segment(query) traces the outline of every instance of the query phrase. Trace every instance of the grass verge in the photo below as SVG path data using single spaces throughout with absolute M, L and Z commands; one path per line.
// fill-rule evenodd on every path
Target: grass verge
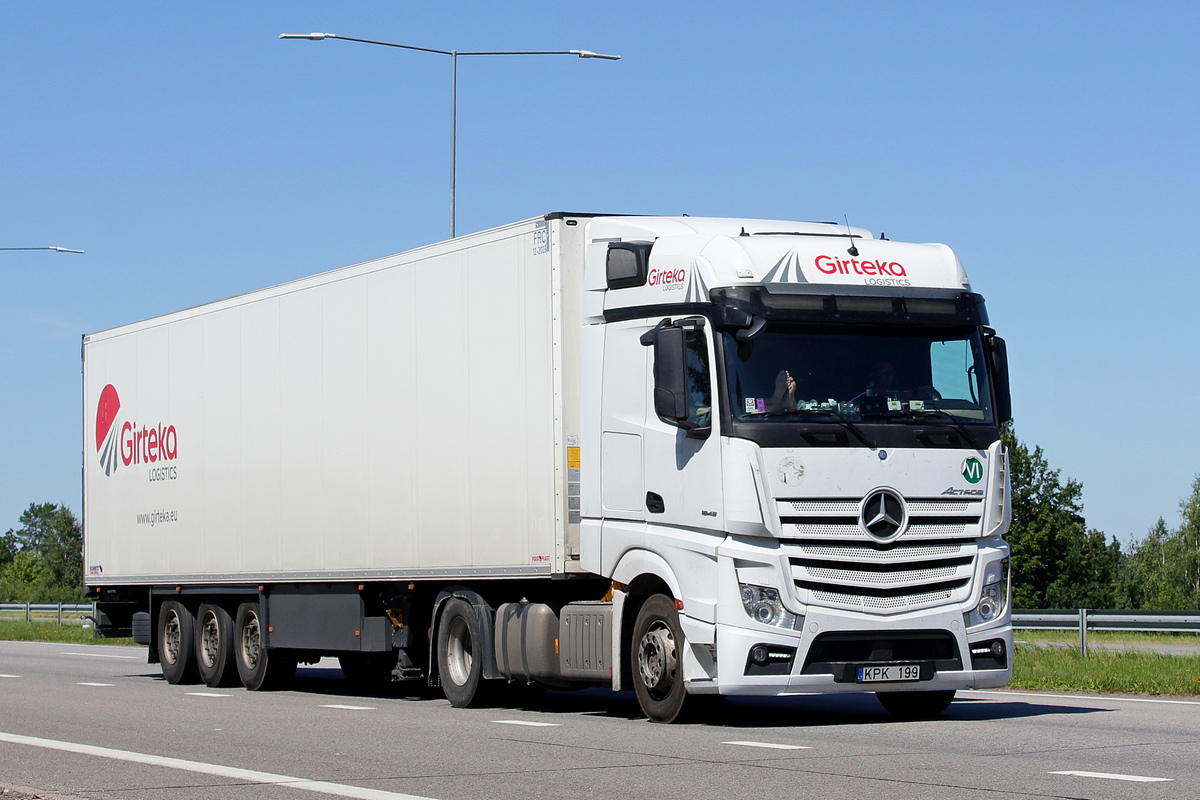
M 1112 651 L 1092 650 L 1087 658 L 1081 657 L 1075 647 L 1038 647 L 1018 644 L 1015 652 L 1013 678 L 1008 688 L 1022 689 L 1165 695 L 1200 695 L 1200 656 L 1176 656 L 1140 651 Z
M 22 621 L 0 620 L 0 640 L 60 642 L 84 644 L 105 644 L 128 645 L 133 643 L 132 638 L 92 639 L 93 632 L 91 628 L 83 628 L 78 625 L 68 625 L 58 626 L 53 622 L 41 622 L 35 621 L 28 623 Z

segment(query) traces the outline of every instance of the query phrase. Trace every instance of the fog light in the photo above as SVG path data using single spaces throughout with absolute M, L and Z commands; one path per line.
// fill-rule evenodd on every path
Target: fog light
M 751 649 L 751 660 L 756 664 L 762 665 L 767 663 L 770 658 L 770 653 L 768 649 L 765 645 L 757 645 Z
M 999 640 L 995 640 L 991 645 L 990 650 L 992 657 L 998 660 L 1002 659 L 1005 654 L 1005 646 L 1003 641 Z

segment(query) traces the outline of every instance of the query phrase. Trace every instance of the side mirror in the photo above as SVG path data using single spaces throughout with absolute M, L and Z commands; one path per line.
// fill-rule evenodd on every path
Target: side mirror
M 990 359 L 991 376 L 995 402 L 994 410 L 997 424 L 1003 424 L 1011 420 L 1012 414 L 1008 364 L 1005 340 L 999 337 L 991 336 L 985 339 Z
M 677 327 L 660 327 L 654 331 L 654 386 L 653 395 L 655 411 L 660 418 L 675 424 L 687 423 L 688 415 L 687 373 L 686 368 L 687 360 L 685 330 Z

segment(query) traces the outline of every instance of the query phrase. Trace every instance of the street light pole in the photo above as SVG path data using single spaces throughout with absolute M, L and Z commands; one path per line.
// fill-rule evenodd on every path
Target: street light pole
M 314 32 L 309 34 L 280 34 L 279 39 L 300 39 L 316 41 L 327 39 L 335 39 L 448 55 L 451 59 L 451 149 L 450 172 L 450 237 L 455 238 L 456 137 L 456 82 L 457 60 L 458 56 L 544 55 L 572 55 L 582 58 L 596 58 L 606 60 L 620 60 L 620 55 L 603 54 L 585 50 L 545 51 L 467 51 L 445 50 L 337 35 L 329 33 Z

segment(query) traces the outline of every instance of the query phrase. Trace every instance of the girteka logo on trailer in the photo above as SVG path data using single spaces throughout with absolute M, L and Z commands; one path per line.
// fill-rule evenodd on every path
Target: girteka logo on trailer
M 97 409 L 96 428 L 96 443 L 101 465 L 106 475 L 110 475 L 118 468 L 118 461 L 125 466 L 136 464 L 175 460 L 178 454 L 177 433 L 173 425 L 142 426 L 139 430 L 136 422 L 125 421 L 119 427 L 116 423 L 121 404 L 116 389 L 109 383 L 102 391 Z

